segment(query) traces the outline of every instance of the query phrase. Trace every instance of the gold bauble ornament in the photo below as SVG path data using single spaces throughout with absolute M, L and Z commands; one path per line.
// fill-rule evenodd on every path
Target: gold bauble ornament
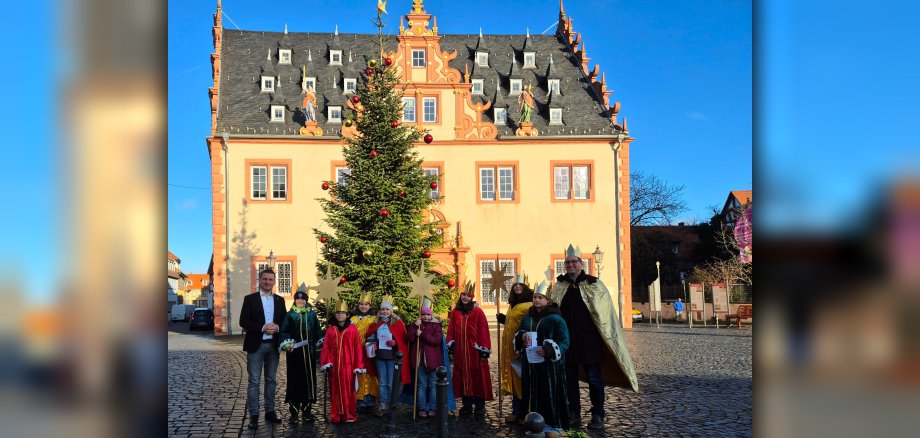
M 349 128 L 352 127 L 353 123 L 354 122 L 350 119 L 346 119 L 344 122 L 344 126 Z
M 373 256 L 373 252 L 369 249 L 365 249 L 362 254 L 365 258 L 369 258 Z
M 373 59 L 369 61 L 368 64 L 371 68 L 375 68 L 376 67 L 378 63 L 377 60 Z

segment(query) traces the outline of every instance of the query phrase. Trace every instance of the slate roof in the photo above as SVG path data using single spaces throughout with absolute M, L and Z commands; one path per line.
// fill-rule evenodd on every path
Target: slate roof
M 316 33 L 242 31 L 224 29 L 223 34 L 217 131 L 234 134 L 297 135 L 303 123 L 301 77 L 301 67 L 307 64 L 307 76 L 316 77 L 317 121 L 328 135 L 337 135 L 342 127 L 338 124 L 327 124 L 327 105 L 341 105 L 345 110 L 344 77 L 362 80 L 361 75 L 366 65 L 364 58 L 376 58 L 376 34 Z M 561 39 L 554 35 L 530 35 L 526 50 L 536 52 L 536 68 L 523 68 L 523 50 L 526 35 L 485 35 L 481 40 L 478 34 L 460 35 L 446 34 L 440 41 L 441 49 L 449 52 L 456 50 L 458 55 L 449 65 L 463 73 L 466 63 L 475 77 L 484 79 L 483 96 L 473 95 L 473 101 L 495 100 L 497 90 L 508 107 L 508 123 L 498 126 L 500 136 L 512 136 L 521 116 L 516 95 L 509 95 L 512 56 L 516 59 L 515 76 L 523 79 L 523 85 L 532 84 L 537 107 L 530 118 L 542 136 L 565 135 L 614 135 L 617 131 L 578 62 Z M 262 69 L 268 67 L 282 78 L 276 86 L 287 102 L 286 122 L 270 122 L 270 105 L 274 94 L 261 92 L 259 81 Z M 561 80 L 564 125 L 548 126 L 550 97 L 546 78 L 550 72 Z M 287 45 L 288 41 L 292 48 L 291 65 L 278 64 L 278 44 Z M 342 66 L 329 66 L 329 49 L 339 45 L 343 51 Z M 477 66 L 474 58 L 477 49 L 489 51 L 489 67 Z M 491 109 L 482 114 L 484 119 L 492 121 L 493 113 Z M 271 48 L 272 65 L 266 65 L 266 53 Z M 389 47 L 395 46 L 396 38 L 390 36 Z M 551 54 L 554 62 L 551 71 L 549 62 Z M 307 61 L 308 50 L 312 57 L 312 63 Z

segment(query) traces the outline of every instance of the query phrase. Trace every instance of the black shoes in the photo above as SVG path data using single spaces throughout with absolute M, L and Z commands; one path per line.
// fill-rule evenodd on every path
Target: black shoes
M 250 429 L 257 429 L 258 427 L 258 415 L 254 415 L 250 416 L 250 421 L 248 427 Z
M 569 427 L 575 429 L 581 428 L 581 416 L 580 412 L 570 411 L 568 412 L 569 422 Z
M 279 419 L 274 411 L 270 411 L 265 413 L 265 419 L 267 423 L 276 424 L 280 424 L 283 420 Z
M 462 407 L 459 411 L 459 415 L 462 416 L 468 416 L 472 414 L 473 410 L 472 406 L 467 405 Z
M 479 420 L 480 421 L 484 420 L 485 415 L 484 412 L 484 408 L 479 408 L 474 410 L 473 415 L 475 420 Z
M 604 429 L 603 417 L 596 414 L 592 414 L 592 418 L 588 425 L 588 429 L 596 430 L 600 430 Z

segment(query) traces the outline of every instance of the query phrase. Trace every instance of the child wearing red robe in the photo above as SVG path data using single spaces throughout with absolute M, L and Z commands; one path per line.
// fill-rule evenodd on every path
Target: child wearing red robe
M 491 342 L 489 329 L 485 313 L 474 303 L 472 284 L 462 291 L 456 306 L 450 313 L 447 337 L 447 348 L 454 356 L 453 383 L 455 397 L 462 399 L 463 406 L 460 410 L 460 415 L 473 415 L 478 420 L 484 419 L 484 402 L 493 399 L 491 380 L 488 359 L 491 353 Z
M 357 421 L 356 391 L 355 393 L 356 374 L 367 372 L 363 365 L 363 347 L 357 330 L 348 318 L 347 303 L 341 300 L 335 313 L 326 330 L 320 360 L 321 366 L 320 370 L 326 372 L 327 379 L 330 392 L 330 422 L 335 423 L 347 422 L 351 423 Z

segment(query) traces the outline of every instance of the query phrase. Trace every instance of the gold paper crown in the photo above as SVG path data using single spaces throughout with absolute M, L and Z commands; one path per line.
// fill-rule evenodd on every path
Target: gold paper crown
M 534 295 L 540 295 L 547 296 L 547 292 L 548 286 L 547 282 L 543 279 L 534 289 Z
M 388 294 L 386 295 L 384 295 L 381 301 L 381 305 L 383 302 L 387 302 L 391 304 L 391 306 L 394 302 L 393 296 Z
M 364 293 L 360 295 L 358 302 L 360 303 L 364 302 L 368 303 L 372 303 L 372 300 L 373 294 L 368 292 L 369 293 Z
M 461 291 L 461 293 L 465 293 L 471 295 L 475 295 L 475 285 L 472 281 L 467 281 L 464 287 Z
M 580 260 L 581 254 L 581 252 L 579 247 L 574 247 L 571 243 L 565 251 L 565 257 L 578 257 Z
M 342 312 L 348 313 L 349 309 L 348 307 L 348 303 L 344 300 L 339 300 L 335 307 L 335 313 Z
M 528 275 L 526 274 L 517 274 L 515 280 L 516 283 L 519 283 L 527 285 L 529 282 Z

